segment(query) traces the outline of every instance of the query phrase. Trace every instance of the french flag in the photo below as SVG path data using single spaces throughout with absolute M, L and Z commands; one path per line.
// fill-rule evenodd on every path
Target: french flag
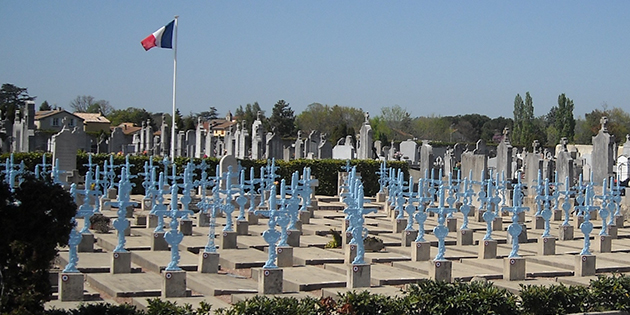
M 174 24 L 175 19 L 168 24 L 166 26 L 162 27 L 141 41 L 143 48 L 147 51 L 154 47 L 167 48 L 172 49 Z

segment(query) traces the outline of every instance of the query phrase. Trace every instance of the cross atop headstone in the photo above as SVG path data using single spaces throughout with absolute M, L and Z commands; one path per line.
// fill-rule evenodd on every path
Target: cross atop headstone
M 426 210 L 429 204 L 433 203 L 433 196 L 430 196 L 428 192 L 427 183 L 429 183 L 429 179 L 427 177 L 425 171 L 425 177 L 421 178 L 418 182 L 418 188 L 416 196 L 417 203 L 418 201 L 417 211 L 414 216 L 414 218 L 418 224 L 418 235 L 415 241 L 418 242 L 425 242 L 424 235 L 425 233 L 424 224 L 427 218 Z
M 601 200 L 601 205 L 598 212 L 602 220 L 602 226 L 601 230 L 599 234 L 600 236 L 604 236 L 608 235 L 607 231 L 607 227 L 609 223 L 607 220 L 608 216 L 613 217 L 612 212 L 614 209 L 614 204 L 613 200 L 612 189 L 608 189 L 608 179 L 604 179 L 602 186 L 602 195 L 596 195 L 595 198 Z M 612 181 L 611 184 L 612 187 Z
M 164 187 L 165 183 L 164 182 L 164 172 L 160 172 L 158 182 L 158 188 L 154 191 L 155 197 L 155 202 L 152 207 L 150 214 L 157 216 L 158 222 L 154 231 L 155 233 L 160 232 L 164 232 L 164 216 L 169 215 L 168 206 L 164 204 L 164 196 L 165 192 Z
M 571 191 L 571 186 L 569 182 L 569 176 L 566 176 L 565 181 L 564 188 L 566 188 L 562 191 L 558 192 L 564 196 L 564 201 L 562 205 L 562 210 L 564 211 L 565 217 L 563 223 L 560 225 L 564 226 L 568 226 L 570 224 L 569 223 L 571 204 L 570 200 L 572 195 L 575 193 L 572 189 Z
M 126 217 L 127 207 L 133 205 L 130 199 L 131 189 L 132 191 L 132 185 L 127 174 L 126 166 L 121 169 L 121 178 L 118 185 L 118 197 L 116 202 L 111 202 L 109 203 L 119 208 L 117 212 L 118 218 L 114 220 L 113 225 L 118 232 L 118 244 L 114 251 L 115 252 L 126 252 L 125 247 L 125 229 L 129 228 L 130 222 Z
M 584 222 L 580 225 L 580 229 L 584 235 L 584 245 L 580 255 L 590 255 L 590 234 L 593 229 L 593 224 L 590 220 L 590 212 L 595 211 L 599 209 L 599 207 L 592 204 L 593 198 L 593 184 L 591 180 L 586 186 L 584 197 L 584 204 L 579 206 L 573 207 L 579 212 L 577 213 L 584 217 Z
M 550 187 L 549 179 L 545 178 L 542 184 L 542 189 L 543 193 L 536 196 L 535 198 L 538 204 L 542 204 L 543 209 L 540 213 L 540 215 L 543 219 L 545 223 L 544 233 L 543 231 L 542 237 L 550 237 L 550 220 L 553 214 L 551 210 L 550 203 L 551 201 L 556 199 L 559 194 L 557 190 L 556 192 L 550 193 Z
M 458 211 L 454 208 L 450 208 L 445 206 L 445 187 L 440 185 L 439 194 L 439 204 L 437 208 L 429 208 L 428 211 L 435 212 L 438 216 L 438 225 L 433 229 L 433 233 L 438 240 L 438 252 L 434 260 L 437 261 L 445 260 L 444 253 L 445 255 L 445 238 L 448 234 L 448 229 L 445 225 L 446 216 L 450 213 Z
M 177 185 L 171 185 L 171 205 L 170 216 L 171 220 L 169 225 L 171 229 L 165 233 L 164 236 L 165 241 L 171 246 L 171 260 L 165 269 L 167 271 L 178 271 L 182 269 L 178 265 L 180 257 L 179 252 L 179 245 L 183 239 L 184 236 L 182 232 L 178 230 L 179 224 L 179 219 L 193 214 L 193 212 L 185 209 L 179 210 L 177 206 L 178 193 L 178 189 Z
M 520 172 L 518 174 L 518 184 L 514 185 L 513 196 L 513 206 L 503 208 L 507 211 L 512 213 L 512 223 L 508 227 L 507 231 L 512 237 L 512 250 L 508 257 L 510 258 L 519 257 L 518 252 L 519 247 L 518 238 L 522 231 L 523 227 L 518 222 L 519 213 L 529 210 L 529 207 L 524 207 L 522 204 L 523 195 L 522 188 Z
M 468 215 L 471 209 L 472 199 L 475 194 L 471 181 L 466 177 L 463 181 L 464 186 L 463 187 L 463 191 L 461 191 L 457 194 L 462 198 L 462 205 L 460 206 L 460 210 L 463 215 L 463 222 L 460 230 L 468 229 Z
M 263 215 L 268 217 L 268 229 L 264 231 L 262 235 L 264 240 L 268 243 L 268 259 L 262 269 L 274 269 L 278 268 L 275 262 L 277 255 L 276 246 L 281 236 L 281 232 L 275 229 L 278 219 L 287 215 L 285 211 L 278 211 L 276 201 L 276 186 L 272 185 L 270 192 L 269 203 L 269 210 L 255 210 L 255 215 Z
M 359 182 L 357 185 L 357 190 L 355 195 L 354 193 L 352 198 L 353 200 L 352 205 L 343 210 L 348 215 L 349 227 L 352 237 L 350 244 L 355 244 L 357 247 L 357 253 L 352 263 L 356 265 L 365 264 L 364 257 L 365 251 L 364 244 L 364 240 L 368 235 L 368 231 L 364 226 L 364 215 L 372 212 L 376 212 L 376 209 L 372 208 L 364 208 L 364 190 L 363 185 Z

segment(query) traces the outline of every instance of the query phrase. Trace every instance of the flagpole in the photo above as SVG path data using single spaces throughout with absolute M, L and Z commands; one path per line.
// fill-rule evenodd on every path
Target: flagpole
M 175 120 L 176 112 L 176 87 L 177 65 L 177 46 L 178 18 L 177 14 L 174 18 L 174 44 L 173 48 L 174 56 L 174 60 L 173 83 L 173 92 L 172 113 L 172 117 L 171 140 L 171 162 L 175 163 L 174 162 L 175 156 L 175 149 L 176 127 L 176 118 Z M 162 135 L 163 137 L 166 135 Z

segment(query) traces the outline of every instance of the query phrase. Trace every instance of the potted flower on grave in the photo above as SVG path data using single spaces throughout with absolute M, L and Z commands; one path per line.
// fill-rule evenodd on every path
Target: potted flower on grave
M 100 234 L 108 233 L 110 229 L 110 223 L 111 219 L 108 217 L 100 213 L 97 213 L 90 217 L 90 229 L 95 230 L 96 233 L 102 233 Z

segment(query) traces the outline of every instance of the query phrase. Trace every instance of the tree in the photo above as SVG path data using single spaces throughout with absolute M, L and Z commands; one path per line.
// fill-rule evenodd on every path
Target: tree
M 93 96 L 86 95 L 77 96 L 69 105 L 73 112 L 86 113 L 101 113 L 105 116 L 110 115 L 115 109 L 110 105 L 108 101 L 104 100 L 100 100 L 96 101 Z
M 144 109 L 137 108 L 133 107 L 128 108 L 123 110 L 114 110 L 113 112 L 106 116 L 110 121 L 112 126 L 117 126 L 121 124 L 121 123 L 130 122 L 137 126 L 141 126 L 143 122 L 151 119 L 152 114 Z
M 620 108 L 607 109 L 605 106 L 603 109 L 596 109 L 591 112 L 586 114 L 584 119 L 578 119 L 576 123 L 575 134 L 575 142 L 579 144 L 592 144 L 592 137 L 596 135 L 601 128 L 600 119 L 604 116 L 608 117 L 608 132 L 616 137 L 616 141 L 624 141 L 625 135 L 630 133 L 630 114 L 629 114 Z
M 33 101 L 36 97 L 29 96 L 26 88 L 21 88 L 9 83 L 2 84 L 0 91 L 0 103 L 1 119 L 7 119 L 14 122 L 16 110 L 23 110 L 25 107 L 27 101 Z
M 403 140 L 407 138 L 409 134 L 411 134 L 413 130 L 412 125 L 412 121 L 411 116 L 409 112 L 398 105 L 395 105 L 391 107 L 383 107 L 381 110 L 381 117 L 388 127 L 394 131 L 393 138 L 395 140 Z
M 77 207 L 69 193 L 60 186 L 52 183 L 50 180 L 44 181 L 27 178 L 13 193 L 4 181 L 0 184 L 0 244 L 0 283 L 3 293 L 0 297 L 0 313 L 29 314 L 44 314 L 44 302 L 50 299 L 51 289 L 48 272 L 51 262 L 56 257 L 59 247 L 67 245 L 72 224 L 71 219 L 76 213 Z
M 208 121 L 216 119 L 218 119 L 218 112 L 216 108 L 217 107 L 210 107 L 208 111 L 203 111 L 197 115 L 203 119 L 203 120 Z
M 250 130 L 253 123 L 257 118 L 260 112 L 261 119 L 263 123 L 263 126 L 266 130 L 268 126 L 267 118 L 266 120 L 264 113 L 257 101 L 252 104 L 248 103 L 244 110 L 242 104 L 235 112 L 236 122 L 243 124 L 245 129 Z
M 197 118 L 196 120 L 197 115 L 194 115 L 192 112 L 182 118 L 182 121 L 183 129 L 179 129 L 183 131 L 191 130 L 195 130 L 196 128 Z
M 558 98 L 558 106 L 557 113 L 555 116 L 555 124 L 554 126 L 558 133 L 559 138 L 566 137 L 572 143 L 575 131 L 575 120 L 573 114 L 574 105 L 572 100 L 566 97 L 563 92 Z
M 46 100 L 40 105 L 39 110 L 40 111 L 48 111 L 52 110 L 52 108 Z
M 279 100 L 274 106 L 272 110 L 272 114 L 269 119 L 269 123 L 272 130 L 275 128 L 275 132 L 282 137 L 294 136 L 296 131 L 295 124 L 295 119 L 294 112 L 291 108 L 290 105 L 283 100 Z
M 514 117 L 513 144 L 524 146 L 530 149 L 534 140 L 538 140 L 541 144 L 546 142 L 546 136 L 544 122 L 544 118 L 535 119 L 533 101 L 529 92 L 526 92 L 525 100 L 524 102 L 519 94 L 515 97 L 514 106 Z
M 507 127 L 511 128 L 513 124 L 512 119 L 500 116 L 500 117 L 492 119 L 483 124 L 481 131 L 481 139 L 487 142 L 493 141 L 491 142 L 499 143 L 503 138 L 503 130 Z
M 414 134 L 417 138 L 438 141 L 451 141 L 466 140 L 456 136 L 461 134 L 459 132 L 455 135 L 456 130 L 449 119 L 445 117 L 431 115 L 427 117 L 424 116 L 418 117 L 413 121 L 414 127 Z

